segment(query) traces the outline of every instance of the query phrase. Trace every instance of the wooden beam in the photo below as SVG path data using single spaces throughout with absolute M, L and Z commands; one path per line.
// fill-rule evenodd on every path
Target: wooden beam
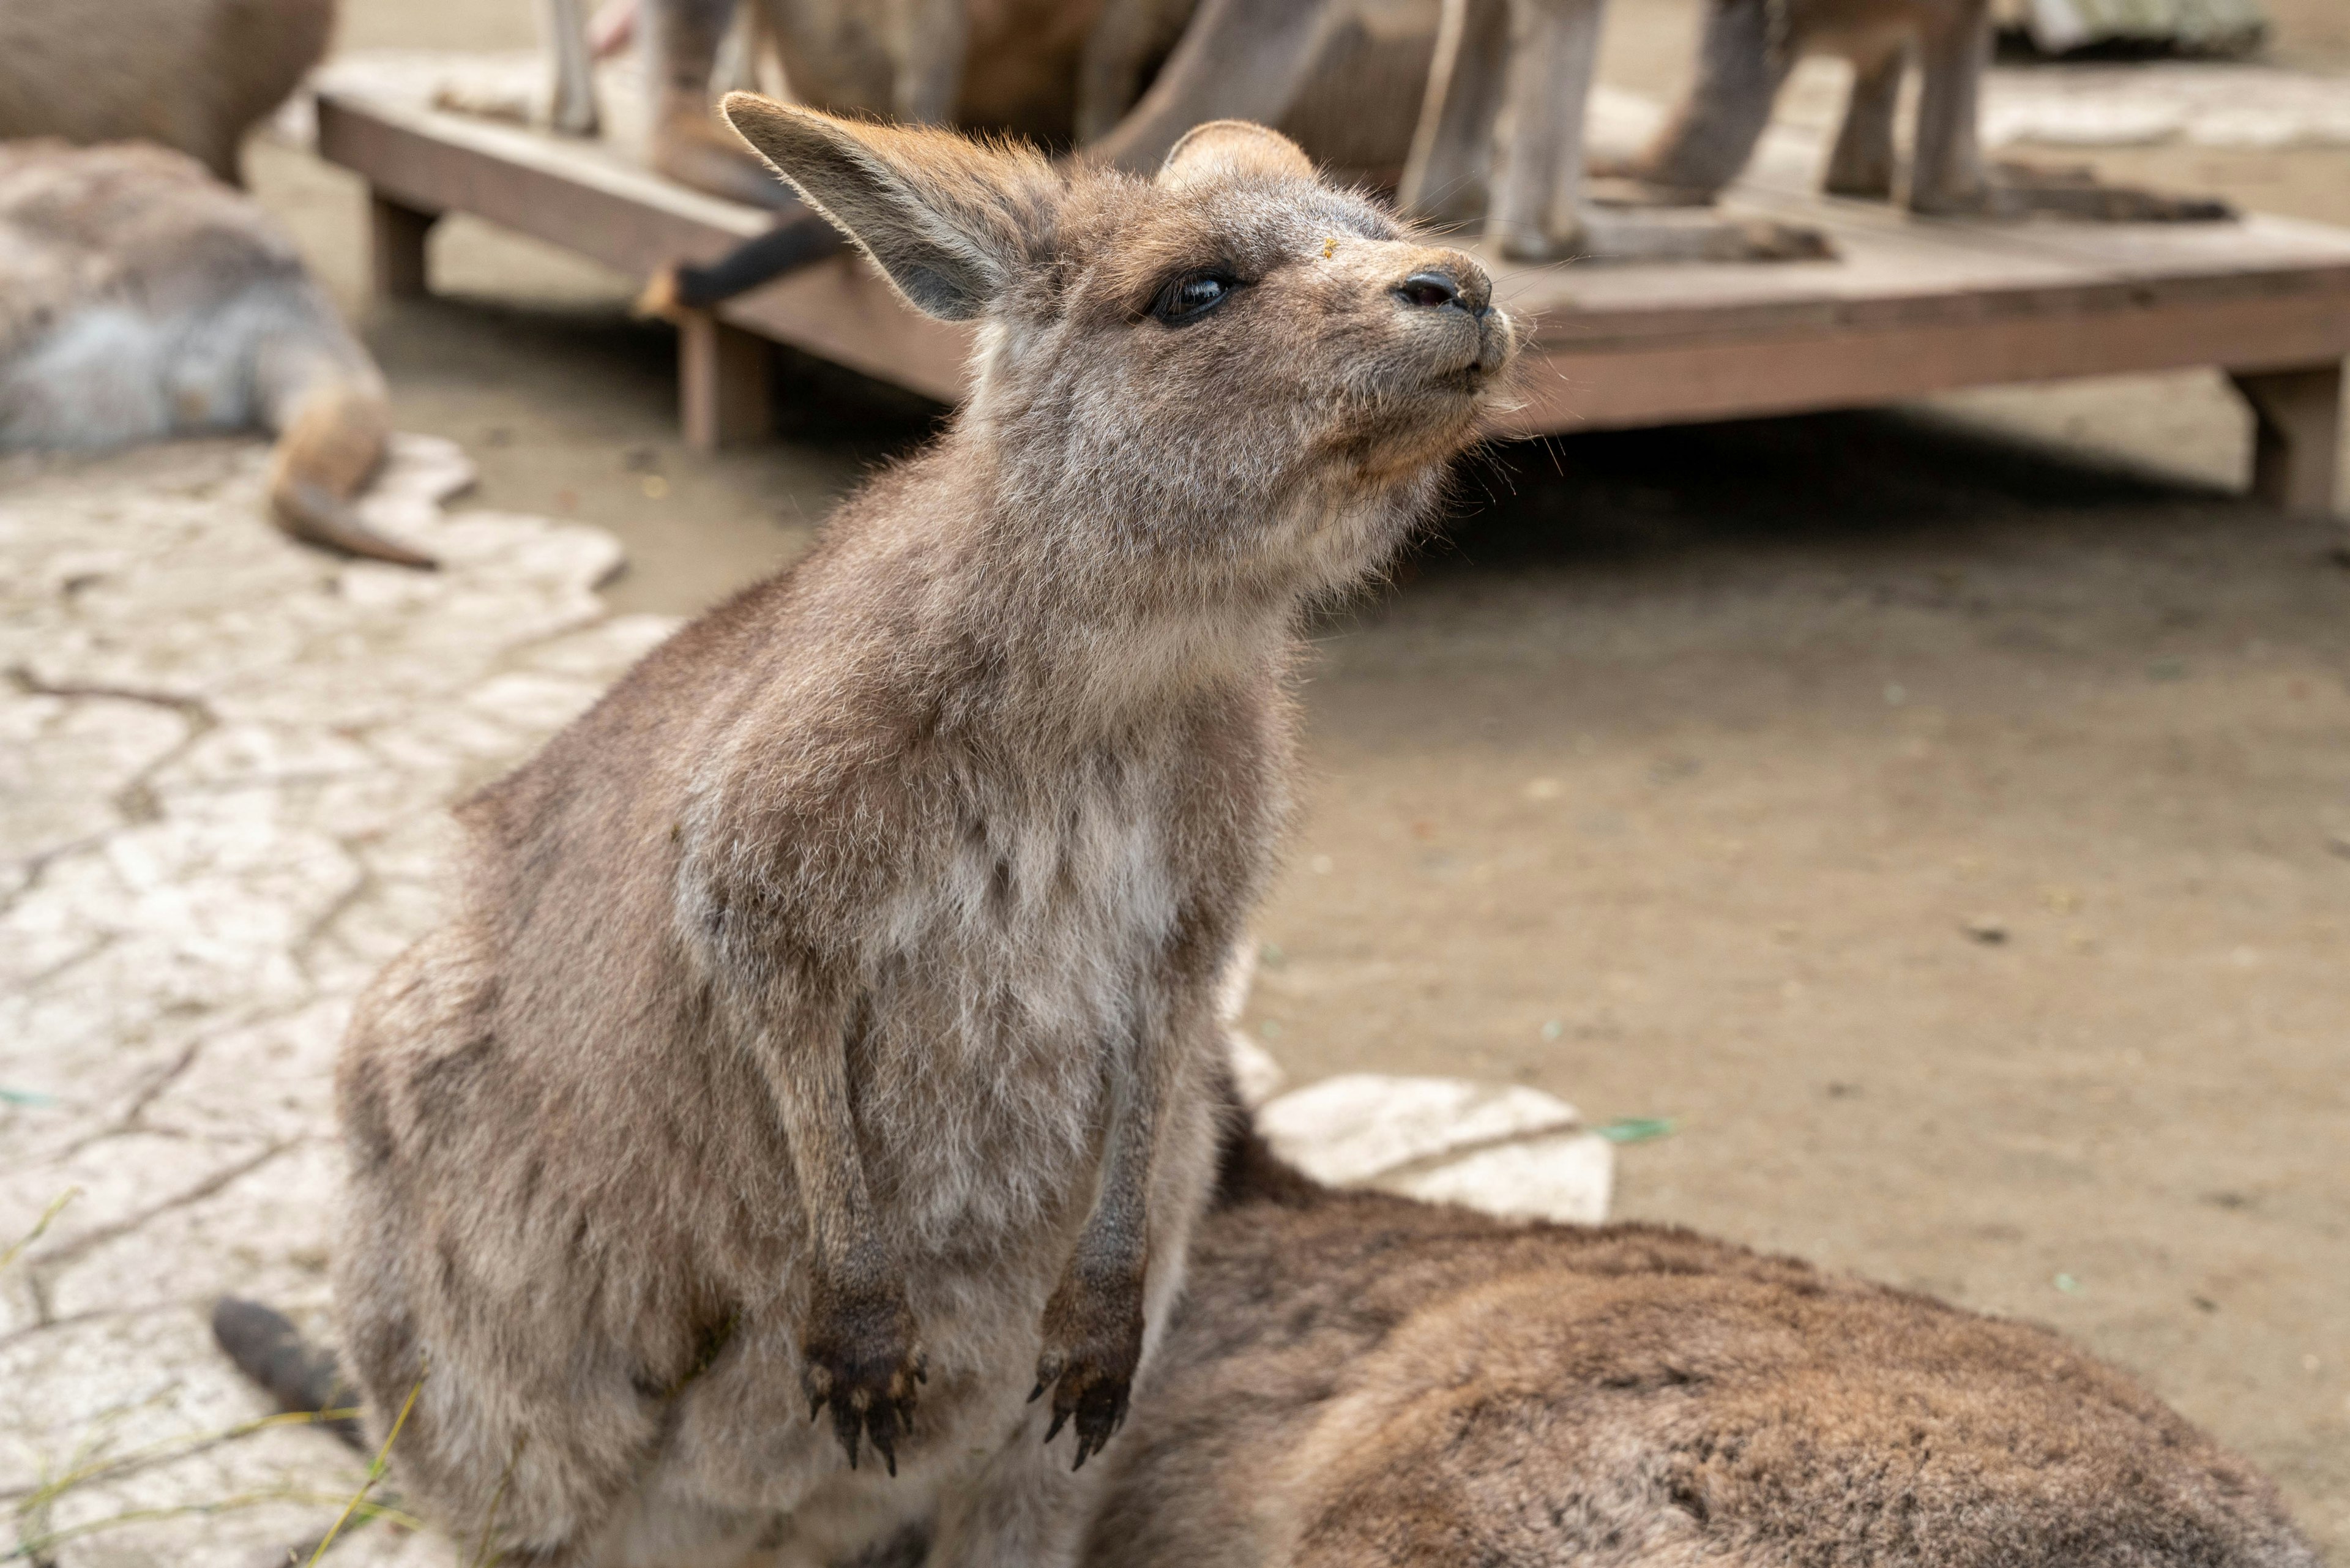
M 2231 379 L 2252 408 L 2257 424 L 2251 490 L 2260 500 L 2287 512 L 2331 513 L 2334 508 L 2343 440 L 2344 365 L 2336 361 L 2303 369 L 2252 373 L 2230 372 Z
M 406 204 L 370 187 L 369 209 L 372 288 L 379 299 L 408 299 L 424 297 L 429 292 L 427 249 L 429 234 L 440 214 Z
M 765 438 L 773 429 L 770 400 L 773 355 L 768 340 L 723 322 L 707 311 L 684 312 L 679 322 L 681 415 L 684 439 L 691 449 L 705 453 Z

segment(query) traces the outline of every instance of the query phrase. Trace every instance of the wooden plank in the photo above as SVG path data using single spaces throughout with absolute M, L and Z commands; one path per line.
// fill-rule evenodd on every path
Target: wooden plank
M 371 286 L 376 296 L 384 299 L 420 298 L 429 292 L 428 258 L 429 234 L 439 214 L 410 206 L 370 190 L 369 217 Z
M 2108 310 L 2069 316 L 1768 337 L 1728 337 L 1711 341 L 1551 352 L 1536 356 L 1523 371 L 1523 405 L 1502 422 L 1504 432 L 1524 434 L 1808 411 L 1897 400 L 1958 388 L 2214 365 L 2253 370 L 2304 366 L 2320 358 L 2350 355 L 2350 292 L 2315 299 L 2227 301 Z
M 712 261 L 766 227 L 770 213 L 683 189 L 598 151 L 520 130 L 348 94 L 327 94 L 318 102 L 321 155 L 362 174 L 380 197 L 423 207 L 468 213 L 592 257 L 617 270 L 642 277 L 665 263 Z M 723 321 L 946 400 L 962 396 L 971 330 L 912 312 L 860 257 L 842 254 L 723 304 Z
M 1810 193 L 1811 151 L 1774 131 L 1762 167 L 1733 193 L 1742 210 L 1822 227 L 1841 251 L 1835 263 L 1495 267 L 1497 297 L 1533 322 L 1523 405 L 1503 427 L 1514 434 L 1791 412 L 1884 402 L 1962 387 L 2217 364 L 2274 393 L 2281 375 L 2350 355 L 2350 232 L 2262 217 L 2224 225 L 2112 225 L 1939 221 Z M 321 151 L 364 174 L 387 210 L 470 212 L 641 275 L 665 262 L 712 260 L 769 223 L 767 213 L 685 191 L 598 147 L 347 91 L 321 97 Z M 755 404 L 732 331 L 756 333 L 948 400 L 963 391 L 972 332 L 915 314 L 859 256 L 834 257 L 739 297 L 687 331 L 685 401 L 696 440 L 716 444 L 747 433 Z M 2264 416 L 2272 430 L 2262 484 L 2294 497 L 2313 489 L 2309 398 Z
M 766 338 L 719 321 L 706 311 L 690 311 L 679 324 L 681 419 L 686 443 L 703 454 L 765 438 L 773 430 L 770 391 L 774 353 Z

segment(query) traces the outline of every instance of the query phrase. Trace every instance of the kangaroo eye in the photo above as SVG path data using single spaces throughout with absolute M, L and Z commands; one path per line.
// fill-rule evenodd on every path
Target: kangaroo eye
M 1149 314 L 1170 326 L 1198 318 L 1219 305 L 1238 287 L 1238 281 L 1221 270 L 1204 270 L 1184 274 L 1169 282 L 1154 299 Z

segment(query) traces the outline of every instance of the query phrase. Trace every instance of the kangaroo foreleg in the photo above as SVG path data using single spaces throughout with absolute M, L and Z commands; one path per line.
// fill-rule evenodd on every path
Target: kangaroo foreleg
M 784 1027 L 763 1032 L 757 1052 L 783 1125 L 810 1241 L 810 1281 L 803 1340 L 803 1386 L 812 1421 L 828 1404 L 836 1435 L 855 1468 L 862 1433 L 895 1475 L 895 1442 L 908 1430 L 925 1369 L 900 1261 L 886 1237 L 871 1201 L 848 1094 L 846 1036 L 851 1009 L 838 989 L 806 984 Z
M 1051 1393 L 1052 1415 L 1045 1441 L 1072 1421 L 1077 1432 L 1074 1469 L 1104 1447 L 1125 1418 L 1144 1343 L 1146 1281 L 1149 1265 L 1149 1196 L 1168 1129 L 1168 1108 L 1181 1076 L 1184 1052 L 1212 1033 L 1212 991 L 1220 934 L 1180 941 L 1138 998 L 1128 1040 L 1109 1054 L 1110 1118 L 1100 1191 L 1061 1279 L 1047 1303 L 1034 1399 Z

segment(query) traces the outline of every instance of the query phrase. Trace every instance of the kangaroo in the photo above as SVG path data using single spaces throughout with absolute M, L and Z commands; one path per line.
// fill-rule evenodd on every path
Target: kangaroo
M 1545 1568 L 1562 1563 L 1792 1568 L 1823 1563 L 1899 1563 L 1921 1568 L 2320 1568 L 2268 1483 L 2137 1386 L 2044 1330 L 1982 1316 L 1663 1226 L 1524 1224 L 1382 1194 L 1325 1189 L 1277 1161 L 1232 1107 L 1214 1202 L 1198 1224 L 1184 1295 L 1135 1397 L 1132 1429 L 1105 1456 L 1085 1523 L 1084 1568 Z M 231 1300 L 215 1309 L 214 1332 L 234 1360 L 291 1411 L 333 1411 L 347 1402 L 333 1361 L 268 1308 Z M 928 1521 L 917 1521 L 855 1568 L 918 1568 L 929 1542 Z
M 1529 1568 L 1566 1563 L 1790 1568 L 1816 1563 L 1898 1563 L 1926 1568 L 2319 1568 L 2269 1484 L 2127 1378 L 2049 1334 L 1658 1225 L 1517 1225 L 1449 1207 L 1315 1187 L 1247 1137 L 1231 1146 L 1215 1210 L 1199 1227 L 1185 1298 L 1137 1397 L 1132 1428 L 1112 1452 L 1084 1560 L 1090 1568 L 1189 1568 L 1206 1563 L 1327 1568 Z
M 1099 0 L 641 0 L 652 127 L 648 161 L 658 170 L 699 190 L 770 207 L 789 198 L 712 115 L 712 83 L 723 40 L 745 4 L 781 57 L 793 97 L 802 105 L 835 112 L 1003 132 L 1050 143 L 1066 142 L 1076 112 L 1079 65 Z M 557 55 L 581 61 L 569 74 L 584 78 L 585 48 Z
M 1055 169 L 1033 151 L 841 119 L 735 93 L 729 122 L 867 254 L 915 308 L 979 324 L 976 389 L 940 441 L 846 502 L 814 552 L 660 647 L 531 763 L 459 807 L 471 859 L 458 915 L 381 972 L 357 1006 L 338 1075 L 350 1189 L 334 1274 L 344 1346 L 380 1430 L 414 1397 L 392 1459 L 403 1493 L 455 1532 L 546 1565 L 843 1560 L 934 1519 L 938 1564 L 1066 1562 L 1084 1461 L 1108 1442 L 1176 1289 L 1215 1160 L 1216 977 L 1263 876 L 1295 771 L 1287 680 L 1301 607 L 1362 579 L 1408 538 L 1501 389 L 1516 337 L 1477 263 L 1323 182 L 1295 143 L 1249 124 L 1200 127 L 1151 178 Z
M 80 145 L 143 138 L 195 157 L 224 182 L 240 184 L 238 151 L 246 130 L 282 102 L 325 52 L 334 23 L 335 0 L 13 0 L 0 7 L 0 140 L 55 136 Z
M 1905 67 L 1914 56 L 1922 78 L 1906 204 L 1918 213 L 2021 217 L 2034 213 L 2102 221 L 2211 221 L 2232 215 L 2226 203 L 2102 184 L 2078 173 L 1985 165 L 1980 147 L 1979 99 L 1991 45 L 1991 0 L 1709 0 L 1696 83 L 1659 135 L 1639 155 L 1600 170 L 1641 182 L 1651 199 L 1669 203 L 1706 204 L 1744 170 L 1768 123 L 1777 94 L 1798 58 L 1814 52 L 1850 59 L 1856 72 L 1846 112 L 1825 173 L 1825 187 L 1832 194 L 1889 202 L 1897 185 L 1895 125 Z
M 275 522 L 294 537 L 399 564 L 429 566 L 430 557 L 371 531 L 350 505 L 381 462 L 390 431 L 382 377 L 304 267 L 288 234 L 251 200 L 218 182 L 191 156 L 132 142 L 84 149 L 43 140 L 0 144 L 0 449 L 88 448 L 263 425 L 278 435 L 268 486 Z
M 1512 259 L 1765 260 L 1818 258 L 1829 253 L 1816 232 L 1766 221 L 1699 223 L 1602 211 L 1586 197 L 1582 126 L 1596 66 L 1604 0 L 1442 0 L 1441 7 L 1391 0 L 1203 0 L 1157 78 L 1130 112 L 1089 149 L 1091 156 L 1130 168 L 1149 160 L 1199 118 L 1229 113 L 1281 122 L 1322 152 L 1335 120 L 1359 125 L 1348 137 L 1357 161 L 1383 161 L 1368 129 L 1383 129 L 1393 143 L 1401 204 L 1420 218 L 1451 223 L 1481 222 L 1487 238 Z M 1109 0 L 1095 52 L 1118 57 L 1120 72 L 1100 58 L 1088 58 L 1088 85 L 1128 79 L 1133 61 L 1170 16 L 1163 0 Z M 1398 66 L 1365 73 L 1332 62 L 1344 28 L 1375 19 L 1400 44 Z M 1335 84 L 1347 95 L 1336 114 L 1314 103 Z

